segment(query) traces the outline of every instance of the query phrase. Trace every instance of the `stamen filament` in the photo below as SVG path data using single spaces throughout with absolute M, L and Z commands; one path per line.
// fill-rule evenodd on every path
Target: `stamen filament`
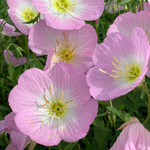
M 65 104 L 70 103 L 74 100 L 70 100 L 70 101 L 65 102 Z
M 61 47 L 63 46 L 58 42 L 57 38 L 56 40 L 57 44 Z
M 125 64 L 126 76 L 128 76 L 128 63 L 126 62 Z
M 71 43 L 68 47 L 69 49 L 71 47 L 75 40 L 74 38 L 73 41 Z
M 112 64 L 114 66 L 116 66 L 114 67 L 122 73 L 122 70 L 118 67 L 116 65 L 113 61 Z
M 121 65 L 121 64 L 116 58 L 115 56 L 114 59 L 117 63 Z
M 121 76 L 122 76 L 124 75 L 119 72 L 115 70 L 112 70 L 112 72 L 114 72 Z
M 59 100 L 61 103 L 63 98 L 64 92 L 64 91 L 63 91 Z
M 52 97 L 51 86 L 49 86 L 49 87 L 49 92 Z
M 76 49 L 77 45 L 72 49 L 71 53 Z

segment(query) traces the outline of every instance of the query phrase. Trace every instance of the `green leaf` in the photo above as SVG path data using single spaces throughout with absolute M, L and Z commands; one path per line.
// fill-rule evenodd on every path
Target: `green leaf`
M 133 0 L 125 0 L 120 3 L 118 4 L 121 6 L 123 6 L 127 4 Z
M 97 141 L 99 145 L 100 150 L 103 150 L 103 146 L 105 145 L 105 140 L 107 136 L 108 133 L 107 130 L 102 129 L 96 126 L 93 127 L 94 133 L 94 137 Z
M 99 119 L 100 118 L 95 118 L 95 119 L 92 124 L 95 126 L 99 127 L 103 129 L 105 128 L 104 125 L 104 121 Z
M 78 142 L 79 141 L 72 143 L 71 143 L 67 145 L 64 149 L 65 150 L 72 150 L 73 146 L 74 148 Z
M 127 113 L 116 108 L 112 107 L 107 107 L 107 109 L 115 114 L 119 117 L 124 121 L 126 122 L 129 121 L 130 117 L 131 117 L 130 114 Z

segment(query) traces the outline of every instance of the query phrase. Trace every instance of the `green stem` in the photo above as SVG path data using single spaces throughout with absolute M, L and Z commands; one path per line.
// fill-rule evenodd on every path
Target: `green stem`
M 61 148 L 60 144 L 58 144 L 59 150 L 61 150 Z
M 98 117 L 105 116 L 106 115 L 106 111 L 105 113 L 100 114 L 95 117 Z
M 144 10 L 143 9 L 143 0 L 141 0 L 140 5 L 140 11 Z
M 145 126 L 146 125 L 150 118 L 150 97 L 149 90 L 148 90 L 146 82 L 144 82 L 141 88 L 144 90 L 148 98 L 148 114 L 143 124 Z
M 28 150 L 34 150 L 35 146 L 36 148 L 37 143 L 34 141 L 32 141 L 30 145 Z
M 13 70 L 12 64 L 10 58 L 9 51 L 7 47 L 7 53 L 9 62 L 10 68 L 11 66 L 12 73 L 14 73 L 14 68 Z
M 27 55 L 29 53 L 28 42 L 27 37 L 28 36 L 24 35 L 25 47 L 25 48 L 27 52 Z

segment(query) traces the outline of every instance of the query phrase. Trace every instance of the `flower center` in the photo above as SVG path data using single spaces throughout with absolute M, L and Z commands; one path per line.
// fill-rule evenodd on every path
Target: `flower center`
M 65 34 L 63 32 L 64 40 L 65 38 L 65 43 L 63 47 L 60 43 L 59 43 L 57 39 L 56 40 L 56 41 L 58 45 L 57 49 L 55 46 L 55 50 L 54 55 L 52 59 L 55 60 L 57 60 L 59 62 L 63 61 L 65 62 L 72 63 L 73 61 L 74 56 L 75 58 L 75 52 L 74 52 L 77 46 L 77 45 L 73 47 L 72 46 L 74 42 L 74 38 L 70 44 L 68 44 Z
M 23 17 L 26 22 L 28 22 L 36 18 L 38 14 L 38 12 L 33 10 L 29 8 L 26 9 L 25 8 L 22 14 Z
M 101 69 L 98 69 L 103 73 L 108 74 L 109 76 L 114 78 L 115 79 L 120 79 L 118 80 L 123 79 L 124 79 L 128 82 L 132 82 L 136 80 L 141 74 L 142 73 L 142 69 L 140 64 L 134 62 L 134 63 L 128 65 L 127 61 L 123 67 L 122 66 L 122 65 L 116 58 L 115 56 L 114 59 L 116 62 L 117 63 L 119 64 L 119 68 L 113 61 L 112 64 L 116 69 L 117 70 L 112 70 L 112 73 L 116 73 L 114 74 L 116 75 L 108 73 L 105 71 Z
M 71 0 L 53 0 L 52 2 L 55 9 L 57 11 L 61 13 L 71 12 L 72 11 L 76 8 L 78 7 L 75 7 L 76 3 L 77 5 L 76 0 L 74 0 L 73 4 Z
M 45 104 L 41 105 L 38 106 L 43 107 L 44 107 L 48 113 L 50 118 L 51 118 L 51 123 L 52 123 L 54 118 L 59 119 L 63 118 L 66 114 L 68 107 L 68 103 L 70 103 L 74 100 L 72 100 L 65 102 L 63 98 L 64 94 L 64 91 L 63 91 L 60 98 L 55 98 L 50 100 L 52 101 L 48 101 L 44 95 L 43 94 L 44 101 L 45 99 Z M 50 96 L 52 97 L 51 86 L 49 89 Z

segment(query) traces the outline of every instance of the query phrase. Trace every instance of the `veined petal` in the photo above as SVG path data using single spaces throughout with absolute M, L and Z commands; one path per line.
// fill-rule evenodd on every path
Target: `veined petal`
M 95 52 L 93 54 L 93 58 L 95 65 L 95 67 L 91 69 L 88 73 L 87 78 L 87 82 L 90 87 L 90 92 L 92 96 L 96 99 L 103 100 L 107 100 L 116 98 L 127 93 L 133 89 L 141 82 L 145 75 L 147 71 L 147 67 L 149 56 L 149 42 L 145 33 L 143 29 L 139 27 L 135 27 L 132 32 L 131 35 L 131 39 L 126 35 L 122 33 L 112 33 L 107 36 L 104 41 L 105 42 L 101 44 L 95 48 Z

